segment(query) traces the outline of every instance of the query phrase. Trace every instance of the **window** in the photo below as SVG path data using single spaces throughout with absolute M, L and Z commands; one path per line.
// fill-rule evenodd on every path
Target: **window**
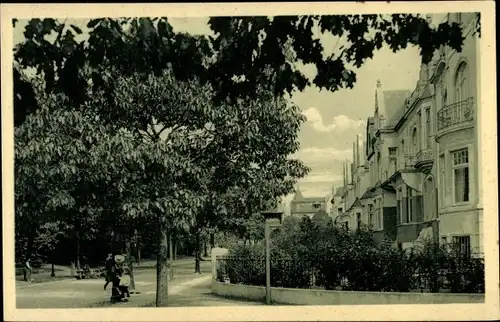
M 346 221 L 343 223 L 343 227 L 347 230 L 349 229 L 349 225 L 348 221 Z
M 449 247 L 448 243 L 447 238 L 446 236 L 442 236 L 440 239 L 440 245 L 444 247 L 444 249 L 448 249 L 448 245 Z
M 430 148 L 432 143 L 431 136 L 431 121 L 430 108 L 427 108 L 425 111 L 425 115 L 426 127 L 425 134 L 427 138 L 427 148 Z
M 447 103 L 447 90 L 445 89 L 442 96 L 442 103 L 441 107 L 445 107 Z
M 383 229 L 382 214 L 382 210 L 381 205 L 379 205 L 376 210 L 376 223 L 377 229 Z
M 454 200 L 456 203 L 469 201 L 469 166 L 468 149 L 466 148 L 456 151 L 452 152 L 452 158 L 453 166 L 452 164 L 453 178 Z
M 418 142 L 417 129 L 415 126 L 412 131 L 412 151 L 414 154 L 417 150 L 418 152 Z
M 390 174 L 391 175 L 397 171 L 397 148 L 395 147 L 391 147 L 390 149 L 389 147 L 389 152 Z
M 342 213 L 342 207 L 341 207 L 339 208 L 338 209 L 338 213 Z
M 470 236 L 454 236 L 453 239 L 453 246 L 456 251 L 461 255 L 465 257 L 470 257 L 471 251 L 470 240 Z
M 357 222 L 357 229 L 359 230 L 361 227 L 361 214 L 359 213 L 356 214 Z
M 377 155 L 377 176 L 376 181 L 378 182 L 380 180 L 381 176 L 381 158 L 380 151 Z
M 405 221 L 404 214 L 405 214 L 403 201 L 402 188 L 398 188 L 398 193 L 399 207 L 400 223 L 405 223 Z
M 445 183 L 445 169 L 446 171 L 444 154 L 439 155 L 439 184 L 438 182 L 440 188 L 438 189 L 439 197 L 438 199 L 439 201 L 440 206 L 443 206 L 445 202 L 446 190 L 449 188 L 449 185 Z M 446 200 L 447 203 L 449 201 L 447 200 Z
M 371 229 L 375 229 L 376 228 L 374 219 L 373 206 L 371 203 L 369 206 L 369 225 Z
M 466 63 L 461 63 L 458 68 L 457 71 L 455 83 L 456 92 L 455 95 L 455 100 L 456 102 L 460 102 L 468 98 L 469 93 L 468 92 L 467 66 Z
M 412 188 L 408 187 L 407 188 L 407 210 L 407 222 L 411 222 L 413 221 L 413 217 L 412 210 L 413 203 L 412 196 L 413 198 Z

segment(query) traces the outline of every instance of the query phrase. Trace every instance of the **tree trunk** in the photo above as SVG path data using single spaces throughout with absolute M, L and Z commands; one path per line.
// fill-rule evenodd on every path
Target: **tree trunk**
M 55 257 L 56 256 L 52 255 L 51 271 L 51 277 L 55 277 L 55 270 L 54 263 Z
M 137 253 L 137 257 L 136 261 L 138 265 L 140 265 L 141 259 L 141 255 L 140 238 L 138 233 L 136 236 L 136 243 Z
M 159 232 L 159 248 L 157 254 L 157 277 L 156 300 L 156 307 L 166 307 L 168 304 L 168 261 L 167 257 L 168 253 L 167 246 L 168 248 L 168 240 L 166 222 L 165 218 L 160 219 Z M 162 213 L 161 216 L 165 216 Z
M 200 254 L 200 234 L 199 229 L 196 230 L 195 253 L 195 273 L 197 273 L 201 274 L 200 259 L 201 255 Z
M 174 249 L 174 261 L 178 260 L 177 259 L 178 240 L 176 239 L 175 238 Z
M 131 247 L 131 243 L 129 239 L 127 239 L 126 244 L 126 251 L 127 259 L 130 275 L 130 284 L 129 289 L 133 291 L 134 289 L 135 291 L 135 281 L 134 274 L 132 254 Z
M 172 235 L 170 235 L 169 238 L 169 249 L 170 267 L 170 280 L 172 280 L 174 279 L 174 275 L 175 265 L 173 257 L 173 248 Z
M 215 246 L 215 235 L 212 231 L 210 234 L 210 246 L 212 250 Z
M 205 239 L 204 244 L 204 255 L 202 256 L 207 257 L 208 257 L 207 241 Z
M 77 270 L 79 270 L 81 269 L 80 256 L 80 235 L 78 231 L 76 234 L 76 264 Z

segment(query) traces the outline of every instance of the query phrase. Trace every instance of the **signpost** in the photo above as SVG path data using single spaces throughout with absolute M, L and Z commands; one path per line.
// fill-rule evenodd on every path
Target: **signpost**
M 271 272 L 270 249 L 270 234 L 272 229 L 277 228 L 281 226 L 282 217 L 282 213 L 277 210 L 272 210 L 263 212 L 262 213 L 265 219 L 265 245 L 266 249 L 265 254 L 266 278 L 266 304 L 269 305 L 271 304 Z

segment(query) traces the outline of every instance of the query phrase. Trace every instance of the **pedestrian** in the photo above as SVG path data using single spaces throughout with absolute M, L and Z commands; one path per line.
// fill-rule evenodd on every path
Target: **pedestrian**
M 110 253 L 107 258 L 106 261 L 105 265 L 106 271 L 106 278 L 105 276 L 106 282 L 104 286 L 104 289 L 105 291 L 109 283 L 113 282 L 113 281 L 115 277 L 115 262 L 112 254 Z
M 30 258 L 28 257 L 25 262 L 24 267 L 24 280 L 30 283 L 32 282 L 31 276 L 32 272 L 32 270 L 30 262 Z
M 120 275 L 119 288 L 122 294 L 122 299 L 130 297 L 130 293 L 129 289 L 131 281 L 129 268 L 126 266 L 124 266 L 122 271 Z

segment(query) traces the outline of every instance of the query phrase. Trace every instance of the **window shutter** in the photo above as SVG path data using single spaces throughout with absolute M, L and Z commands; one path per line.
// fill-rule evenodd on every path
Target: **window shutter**
M 414 201 L 415 205 L 414 218 L 415 218 L 417 222 L 423 222 L 424 220 L 424 211 L 423 196 L 416 196 Z
M 401 201 L 399 200 L 397 200 L 397 206 L 396 213 L 397 225 L 400 225 L 401 223 Z
M 408 223 L 408 199 L 409 198 L 406 197 L 402 198 L 402 219 L 403 219 L 402 223 Z

